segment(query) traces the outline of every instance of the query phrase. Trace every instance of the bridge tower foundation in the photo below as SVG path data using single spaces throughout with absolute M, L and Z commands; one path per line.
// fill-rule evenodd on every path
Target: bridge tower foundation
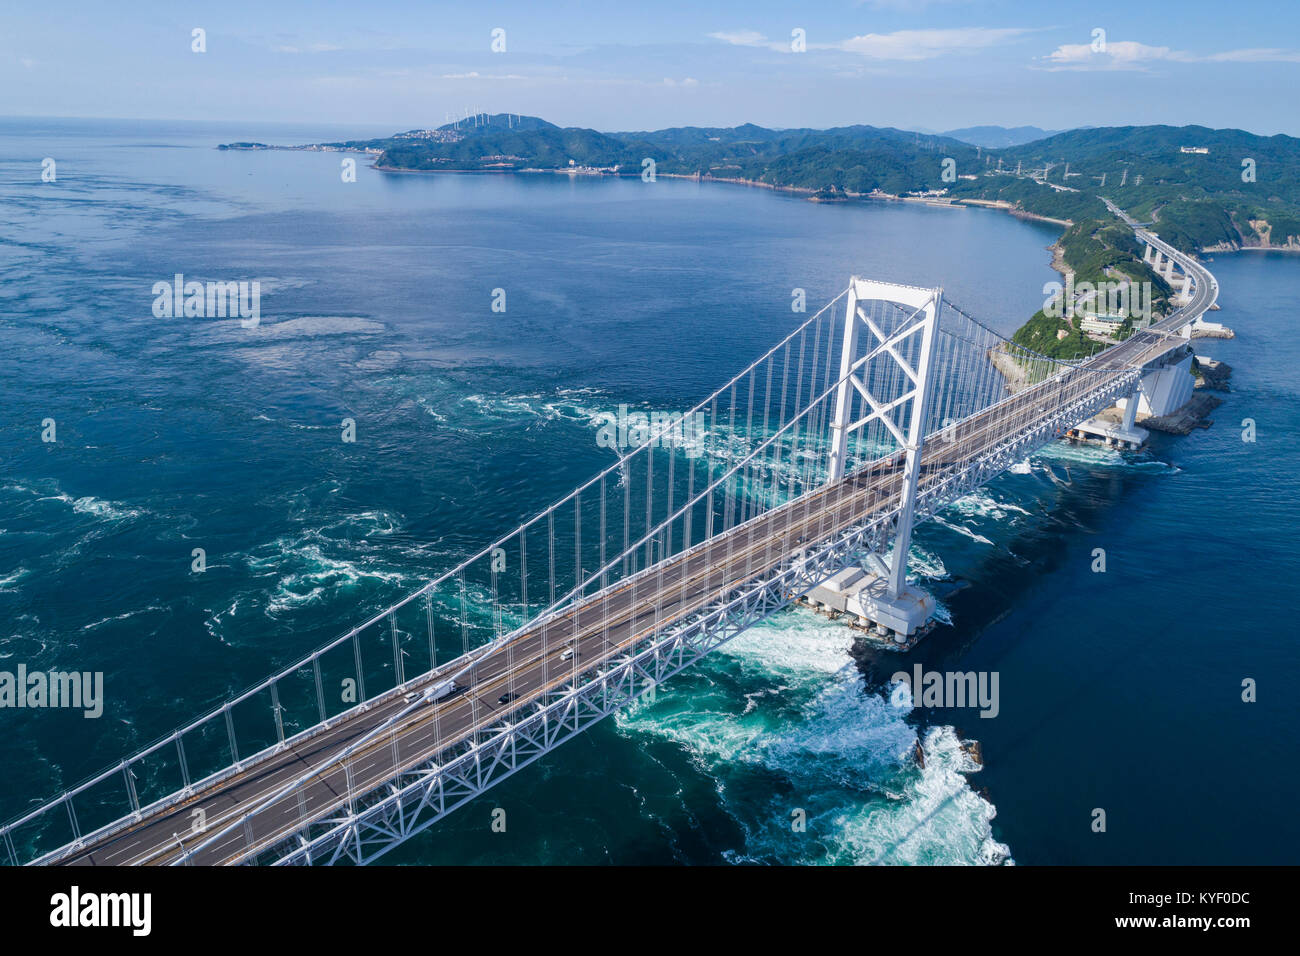
M 935 599 L 925 590 L 905 583 L 896 595 L 890 595 L 888 574 L 856 565 L 840 572 L 811 591 L 806 598 L 807 605 L 864 632 L 868 636 L 889 649 L 900 651 L 910 649 L 928 632 L 936 607 Z

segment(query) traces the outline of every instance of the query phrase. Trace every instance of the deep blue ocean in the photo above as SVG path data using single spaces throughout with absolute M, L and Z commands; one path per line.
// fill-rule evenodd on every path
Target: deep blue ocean
M 216 151 L 222 141 L 302 143 L 392 130 L 0 119 L 0 667 L 104 671 L 107 703 L 96 721 L 68 711 L 0 710 L 0 819 L 95 772 L 363 620 L 537 512 L 612 460 L 596 442 L 598 414 L 618 408 L 687 409 L 792 329 L 791 289 L 804 288 L 814 309 L 858 275 L 929 286 L 1007 335 L 1041 305 L 1056 228 L 989 212 L 893 204 L 821 205 L 764 190 L 669 180 L 377 173 L 360 161 L 356 183 L 342 183 L 338 153 Z M 1298 851 L 1296 576 L 1300 574 L 1300 341 L 1295 330 L 1300 257 L 1242 252 L 1213 258 L 1224 321 L 1238 337 L 1196 344 L 1236 370 L 1212 427 L 1185 437 L 1157 436 L 1139 456 L 1054 445 L 917 530 L 911 569 L 939 598 L 946 623 L 906 658 L 854 650 L 850 631 L 806 611 L 790 611 L 746 634 L 632 709 L 598 726 L 386 857 L 392 863 L 1295 863 Z M 928 670 L 997 671 L 1000 713 L 893 707 L 881 681 L 918 661 Z M 262 324 L 247 330 L 234 319 L 155 318 L 152 286 L 179 273 L 198 280 L 259 280 Z M 206 549 L 208 571 L 191 574 L 192 548 Z M 507 833 L 492 833 L 490 812 L 508 809 Z M 791 831 L 792 809 L 807 811 L 807 832 Z M 41 182 L 43 158 L 56 159 L 57 181 Z M 356 443 L 340 441 L 342 419 L 356 421 Z M 1258 682 L 1258 702 L 1241 701 L 1246 678 Z M 491 311 L 496 288 L 507 290 L 507 313 Z M 1092 832 L 1093 809 L 1106 810 L 1107 832 Z M 1096 547 L 1107 551 L 1107 572 L 1091 571 Z M 44 420 L 54 419 L 58 441 L 42 442 Z M 1245 418 L 1254 419 L 1258 440 L 1242 441 Z

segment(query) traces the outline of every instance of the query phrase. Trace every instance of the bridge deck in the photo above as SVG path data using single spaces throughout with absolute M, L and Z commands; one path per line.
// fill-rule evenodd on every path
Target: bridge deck
M 651 632 L 694 613 L 789 558 L 806 542 L 818 542 L 897 507 L 901 489 L 901 457 L 894 456 L 748 521 L 723 538 L 664 560 L 648 575 L 612 587 L 539 626 L 530 627 L 474 664 L 458 681 L 464 689 L 443 700 L 420 706 L 348 759 L 353 798 L 383 786 L 397 771 L 435 758 L 550 691 L 607 664 Z M 193 845 L 191 812 L 201 807 L 210 834 L 244 815 L 242 824 L 192 859 L 205 865 L 235 862 L 251 850 L 276 844 L 311 820 L 322 818 L 348 804 L 350 784 L 342 764 L 329 764 L 339 753 L 410 706 L 397 694 L 349 714 L 339 724 L 297 745 L 269 754 L 184 800 L 66 854 L 60 862 L 90 866 L 172 862 L 183 850 L 177 834 Z M 941 480 L 1034 426 L 1054 410 L 1096 392 L 1175 347 L 1167 333 L 1186 324 L 1214 301 L 1213 279 L 1202 269 L 1192 302 L 1171 317 L 1052 379 L 1022 391 L 957 424 L 951 441 L 931 440 L 924 449 L 918 492 L 921 498 Z M 254 813 L 252 807 L 315 767 L 324 768 L 290 799 L 281 799 Z M 428 676 L 413 689 L 428 688 L 440 678 Z M 569 661 L 560 658 L 570 644 L 576 650 Z M 499 701 L 505 693 L 516 695 L 503 705 Z

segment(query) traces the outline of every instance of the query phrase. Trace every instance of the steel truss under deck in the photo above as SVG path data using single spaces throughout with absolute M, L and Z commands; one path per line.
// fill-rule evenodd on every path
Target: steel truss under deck
M 787 558 L 770 578 L 745 582 L 687 620 L 653 630 L 582 683 L 565 685 L 541 696 L 527 715 L 485 726 L 477 733 L 475 742 L 459 744 L 446 754 L 408 766 L 381 788 L 347 802 L 331 814 L 309 824 L 289 838 L 246 855 L 237 862 L 294 865 L 350 863 L 366 865 L 601 720 L 633 702 L 754 625 L 779 612 L 829 578 L 858 561 L 864 553 L 883 550 L 894 537 L 903 510 L 897 508 L 845 532 L 813 552 Z M 929 516 L 988 482 L 1037 448 L 1134 389 L 1141 370 L 1124 370 L 1078 399 L 1053 409 L 1029 431 L 1018 433 L 972 461 L 969 467 L 924 486 L 916 499 L 916 519 Z

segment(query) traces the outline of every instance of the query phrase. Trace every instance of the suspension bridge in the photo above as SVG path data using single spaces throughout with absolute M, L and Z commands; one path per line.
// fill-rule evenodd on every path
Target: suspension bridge
M 853 277 L 844 291 L 688 413 L 704 416 L 704 431 L 692 435 L 674 419 L 652 420 L 636 447 L 558 502 L 400 602 L 129 758 L 0 827 L 5 862 L 80 865 L 369 863 L 764 619 L 851 566 L 871 576 L 876 632 L 901 641 L 924 624 L 928 597 L 906 581 L 912 528 L 1090 416 L 1137 392 L 1144 369 L 1187 341 L 1180 333 L 1217 299 L 1217 283 L 1203 266 L 1147 233 L 1140 233 L 1187 276 L 1182 308 L 1117 345 L 1077 361 L 1057 361 L 1012 343 L 945 299 L 941 291 Z

